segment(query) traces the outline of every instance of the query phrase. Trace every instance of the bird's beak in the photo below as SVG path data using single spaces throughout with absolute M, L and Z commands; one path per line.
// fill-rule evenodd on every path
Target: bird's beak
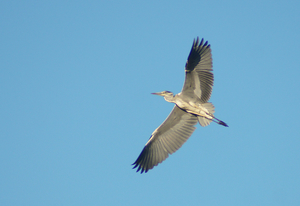
M 150 94 L 162 96 L 161 92 L 157 93 L 152 93 Z

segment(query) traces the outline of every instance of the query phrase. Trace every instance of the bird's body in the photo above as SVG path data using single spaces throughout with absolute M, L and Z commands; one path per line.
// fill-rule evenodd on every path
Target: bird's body
M 201 104 L 199 98 L 195 96 L 196 97 L 189 98 L 185 98 L 185 96 L 180 93 L 176 95 L 174 97 L 175 101 L 173 101 L 178 107 L 184 110 L 189 113 L 194 114 L 198 116 L 202 116 L 207 118 L 208 119 L 213 119 L 213 115 L 209 113 L 209 112 L 207 108 L 203 105 L 207 103 Z
M 207 126 L 212 121 L 227 127 L 226 123 L 214 117 L 214 107 L 212 103 L 207 102 L 209 99 L 212 91 L 213 81 L 211 50 L 207 42 L 203 45 L 203 39 L 199 44 L 199 38 L 194 42 L 185 67 L 186 76 L 184 85 L 182 91 L 174 96 L 172 92 L 166 91 L 151 94 L 163 96 L 166 101 L 169 102 L 176 103 L 172 111 L 165 121 L 154 131 L 137 160 L 133 164 L 135 165 L 134 168 L 138 167 L 137 171 L 141 170 L 141 173 L 146 172 L 167 158 L 169 154 L 171 154 L 178 150 L 191 135 L 196 128 L 194 126 L 198 121 L 201 126 Z
M 214 117 L 213 112 L 214 114 L 214 107 L 212 103 L 201 103 L 200 99 L 197 95 L 193 95 L 193 94 L 188 96 L 181 93 L 181 92 L 177 94 L 174 96 L 172 92 L 166 91 L 162 91 L 164 92 L 156 93 L 151 93 L 153 94 L 163 96 L 166 101 L 169 102 L 175 103 L 179 108 L 187 112 L 195 115 L 199 118 L 203 117 L 209 121 L 216 121 L 216 123 L 226 126 L 228 126 L 223 122 Z M 203 125 L 201 126 L 205 126 L 207 125 Z

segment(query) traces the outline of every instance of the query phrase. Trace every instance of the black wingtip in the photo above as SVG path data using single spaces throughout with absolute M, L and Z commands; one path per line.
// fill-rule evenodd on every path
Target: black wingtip
M 194 48 L 204 46 L 204 47 L 208 45 L 209 47 L 207 40 L 203 45 L 204 40 L 202 37 L 201 41 L 199 41 L 199 37 L 198 37 L 196 38 L 195 38 L 193 42 L 193 46 Z
M 135 166 L 131 169 L 136 169 L 137 167 L 137 172 L 136 170 L 137 174 L 140 170 L 141 175 L 142 173 L 146 173 L 149 171 L 143 168 L 137 163 L 136 162 L 130 165 L 134 165 Z

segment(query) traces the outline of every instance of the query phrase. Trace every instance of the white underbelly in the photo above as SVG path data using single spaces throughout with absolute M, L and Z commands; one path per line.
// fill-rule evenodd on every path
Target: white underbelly
M 182 109 L 188 112 L 196 115 L 205 117 L 209 119 L 213 119 L 213 114 L 210 114 L 208 110 L 201 104 L 196 104 L 193 102 L 186 102 L 178 101 L 180 102 L 176 102 L 176 105 Z

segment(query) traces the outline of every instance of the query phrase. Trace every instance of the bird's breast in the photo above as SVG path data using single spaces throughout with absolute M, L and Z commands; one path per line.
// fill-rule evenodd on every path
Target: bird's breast
M 205 115 L 209 113 L 209 112 L 203 105 L 195 103 L 196 102 L 190 102 L 192 101 L 187 102 L 180 100 L 178 101 L 176 101 L 176 105 L 187 112 L 190 113 L 201 116 L 207 116 Z

